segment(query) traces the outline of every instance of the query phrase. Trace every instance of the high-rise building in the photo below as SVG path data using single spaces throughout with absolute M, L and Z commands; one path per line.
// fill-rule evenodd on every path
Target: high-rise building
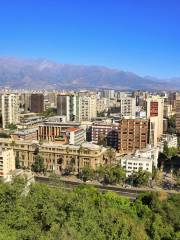
M 96 97 L 96 95 L 94 94 L 90 94 L 92 95 L 79 95 L 79 107 L 78 111 L 79 117 L 79 121 L 90 121 L 91 119 L 96 117 L 97 115 Z
M 146 148 L 146 147 L 148 143 L 148 120 L 144 119 L 123 119 L 120 121 L 119 130 L 119 140 L 118 149 L 120 153 L 126 154 L 135 152 L 136 150 Z
M 163 132 L 163 125 L 164 107 L 164 99 L 162 97 L 156 96 L 151 96 L 146 99 L 146 106 L 147 118 L 152 120 L 152 122 L 158 126 L 156 126 L 157 132 L 157 137 L 158 139 L 162 136 Z
M 42 113 L 44 110 L 44 95 L 40 93 L 33 93 L 35 94 L 31 94 L 31 112 L 38 113 Z
M 172 104 L 172 111 L 175 112 L 176 110 L 176 92 L 172 92 L 174 93 L 169 93 L 168 97 L 168 101 L 171 106 Z
M 131 97 L 122 97 L 120 100 L 120 111 L 121 117 L 128 118 L 135 118 L 136 114 L 136 99 Z
M 177 93 L 176 96 L 176 129 L 179 134 L 180 132 L 180 93 Z
M 114 99 L 115 97 L 115 91 L 111 89 L 105 89 L 107 90 L 103 90 L 102 93 L 102 97 L 104 97 L 110 99 Z
M 6 128 L 7 125 L 12 123 L 14 124 L 18 123 L 19 119 L 19 95 L 15 94 L 6 94 L 2 95 L 2 124 L 3 128 Z
M 100 113 L 108 110 L 109 105 L 110 101 L 109 99 L 105 98 L 98 98 L 97 101 L 96 105 L 97 109 L 97 112 Z
M 67 121 L 71 121 L 78 120 L 78 96 L 77 96 L 74 94 L 60 94 L 58 95 L 57 96 L 57 114 L 61 116 L 66 116 Z
M 30 111 L 31 94 L 27 92 L 23 93 L 21 93 L 19 99 L 20 103 L 18 104 L 20 104 L 20 108 L 22 111 L 22 112 L 26 113 Z

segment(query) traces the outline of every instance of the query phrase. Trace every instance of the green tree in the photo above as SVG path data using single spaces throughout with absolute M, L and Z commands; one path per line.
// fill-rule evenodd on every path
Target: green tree
M 0 234 L 0 240 L 53 240 L 57 239 L 70 240 L 102 240 L 106 239 L 121 240 L 178 240 L 180 229 L 179 225 L 180 213 L 179 209 L 180 203 L 180 194 L 165 195 L 157 192 L 151 192 L 140 194 L 135 201 L 131 202 L 128 198 L 120 196 L 115 193 L 109 191 L 105 192 L 101 192 L 91 186 L 84 185 L 73 189 L 71 191 L 56 187 L 50 187 L 44 184 L 34 184 L 30 186 L 30 190 L 26 197 L 22 193 L 27 182 L 15 177 L 13 184 L 8 184 L 0 183 L 0 213 L 1 217 Z
M 42 156 L 38 155 L 35 157 L 35 160 L 31 167 L 31 169 L 33 172 L 42 173 L 44 170 L 44 158 L 43 160 Z
M 95 179 L 96 174 L 95 173 L 94 169 L 93 169 L 89 166 L 85 166 L 81 171 L 80 175 L 80 179 L 81 177 L 83 181 L 86 182 L 86 181 Z
M 164 144 L 163 150 L 163 154 L 168 158 L 169 154 L 169 150 L 167 141 L 165 141 Z
M 106 151 L 107 157 L 107 163 L 109 164 L 113 164 L 115 161 L 116 156 L 116 152 L 115 149 L 111 148 L 108 148 L 107 153 Z
M 19 152 L 16 153 L 15 161 L 15 165 L 16 169 L 20 169 L 21 167 L 19 157 Z
M 176 156 L 177 154 L 177 148 L 176 147 L 173 147 L 169 148 L 169 157 L 171 158 Z
M 1 132 L 0 134 L 0 138 L 10 138 L 10 135 L 4 132 Z
M 12 131 L 17 129 L 17 126 L 15 125 L 16 124 L 10 123 L 6 125 L 6 128 Z
M 57 114 L 57 109 L 55 108 L 48 108 L 47 110 L 43 112 L 43 115 L 46 117 L 50 117 L 58 115 Z
M 171 158 L 177 155 L 177 148 L 175 147 L 170 147 L 169 149 L 168 144 L 166 141 L 164 144 L 163 154 L 168 158 Z
M 118 165 L 115 166 L 111 165 L 106 168 L 104 179 L 104 182 L 108 184 L 121 184 L 125 182 L 126 176 L 125 170 L 120 166 Z
M 133 172 L 128 178 L 129 182 L 132 182 L 134 186 L 147 186 L 151 177 L 151 173 L 150 172 L 139 169 L 139 171 L 137 172 Z

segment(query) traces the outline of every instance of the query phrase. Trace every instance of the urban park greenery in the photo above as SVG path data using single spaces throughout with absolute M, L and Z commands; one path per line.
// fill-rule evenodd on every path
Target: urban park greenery
M 136 186 L 148 186 L 151 178 L 151 173 L 148 172 L 143 170 L 139 170 L 138 172 L 134 172 L 128 177 L 126 177 L 126 173 L 124 168 L 119 165 L 115 165 L 111 164 L 110 165 L 106 165 L 100 166 L 95 170 L 93 169 L 89 166 L 85 166 L 81 171 L 79 174 L 79 178 L 83 180 L 85 182 L 89 180 L 95 180 L 101 183 L 106 184 L 118 184 L 122 185 L 126 183 Z
M 1 218 L 0 229 L 0 240 L 93 240 L 178 240 L 180 236 L 180 194 L 168 196 L 161 193 L 145 193 L 141 195 L 132 203 L 127 197 L 122 197 L 112 192 L 100 192 L 92 187 L 82 186 L 69 191 L 62 188 L 51 188 L 44 184 L 36 184 L 31 185 L 28 193 L 23 195 L 23 190 L 25 186 L 26 182 L 20 179 L 15 179 L 14 183 L 10 184 L 6 184 L 0 183 L 0 214 Z

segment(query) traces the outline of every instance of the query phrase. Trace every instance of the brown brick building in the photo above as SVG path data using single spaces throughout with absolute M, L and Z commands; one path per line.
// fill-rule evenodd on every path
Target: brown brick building
M 150 117 L 153 117 L 158 116 L 158 101 L 151 101 L 150 104 Z
M 148 143 L 148 120 L 144 119 L 123 119 L 120 121 L 119 130 L 119 137 L 118 148 L 119 152 L 126 154 L 135 152 L 136 150 L 146 148 L 146 147 Z
M 92 124 L 91 129 L 91 141 L 96 144 L 98 143 L 103 145 L 103 141 L 105 144 L 106 145 L 112 147 L 116 149 L 118 149 L 118 128 L 119 124 L 115 123 L 114 124 L 110 123 L 110 124 L 102 122 L 98 123 L 99 122 L 95 123 Z
M 39 93 L 40 94 L 32 94 L 31 97 L 31 112 L 38 113 L 42 113 L 44 110 L 44 95 Z

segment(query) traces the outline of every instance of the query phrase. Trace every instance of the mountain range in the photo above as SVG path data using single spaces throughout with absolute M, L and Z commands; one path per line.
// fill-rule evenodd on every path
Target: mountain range
M 90 66 L 82 65 L 62 64 L 58 63 L 45 59 L 20 59 L 13 57 L 0 57 L 0 87 L 7 87 L 19 89 L 62 89 L 80 89 L 85 88 L 89 89 L 96 88 L 100 89 L 105 88 L 111 88 L 119 90 L 180 90 L 180 78 L 164 79 L 158 79 L 150 76 L 142 77 L 134 73 L 124 71 L 116 69 L 112 69 L 107 67 L 101 66 Z

